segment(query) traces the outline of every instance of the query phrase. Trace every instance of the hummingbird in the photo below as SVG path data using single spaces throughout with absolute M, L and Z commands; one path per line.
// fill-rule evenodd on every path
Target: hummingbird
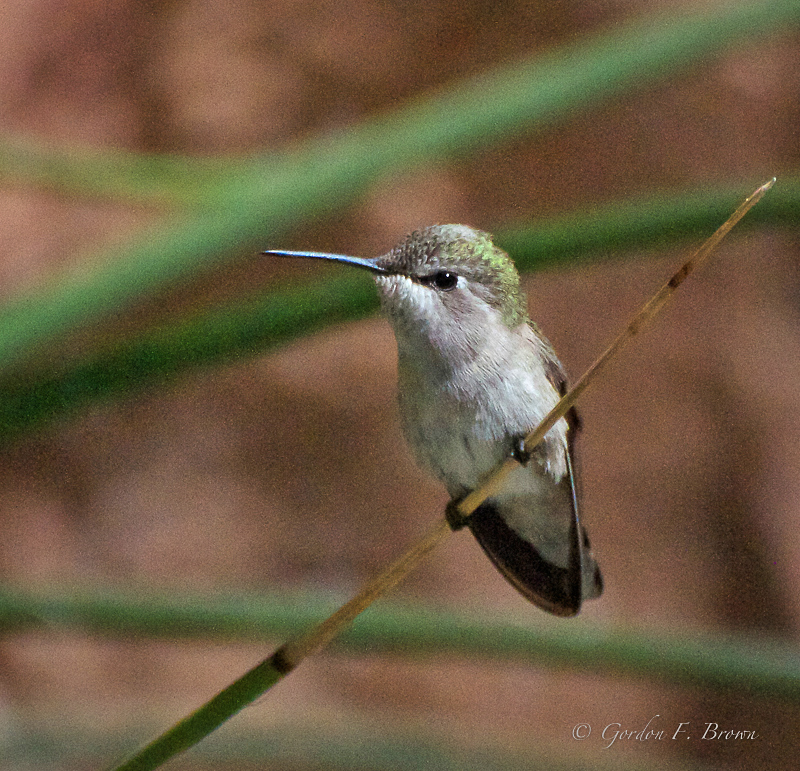
M 574 408 L 551 428 L 537 448 L 525 448 L 524 440 L 566 392 L 568 378 L 551 345 L 528 316 L 526 300 L 516 268 L 507 254 L 493 244 L 491 235 L 464 225 L 435 225 L 411 233 L 388 253 L 371 259 L 323 252 L 269 250 L 264 254 L 329 260 L 368 270 L 374 275 L 383 311 L 394 331 L 398 352 L 398 394 L 402 429 L 419 465 L 443 482 L 451 499 L 445 514 L 454 531 L 466 526 L 504 577 L 530 602 L 559 617 L 578 614 L 583 600 L 600 596 L 603 580 L 580 521 L 573 447 L 579 424 Z M 518 461 L 503 489 L 465 518 L 458 510 L 458 503 L 510 456 Z

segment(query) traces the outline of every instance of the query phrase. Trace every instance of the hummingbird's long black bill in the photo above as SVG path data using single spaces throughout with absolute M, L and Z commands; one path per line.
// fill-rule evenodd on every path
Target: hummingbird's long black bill
M 363 268 L 379 274 L 389 274 L 391 271 L 375 263 L 375 258 L 363 258 L 331 253 L 303 251 L 273 250 L 266 250 L 261 253 L 266 254 L 289 257 L 296 257 L 320 259 L 352 265 Z

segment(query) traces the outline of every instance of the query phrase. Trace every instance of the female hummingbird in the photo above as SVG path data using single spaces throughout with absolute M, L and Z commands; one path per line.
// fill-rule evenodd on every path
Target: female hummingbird
M 523 440 L 549 412 L 566 390 L 566 375 L 551 346 L 528 316 L 518 272 L 507 254 L 493 244 L 490 235 L 463 225 L 440 225 L 413 232 L 387 254 L 369 259 L 328 253 L 269 250 L 267 254 L 325 259 L 362 267 L 374 273 L 382 308 L 393 328 L 398 346 L 399 402 L 403 431 L 420 465 L 443 481 L 451 498 L 447 518 L 454 530 L 466 524 L 506 579 L 534 604 L 560 617 L 577 614 L 583 600 L 600 596 L 603 582 L 579 519 L 572 446 L 578 425 L 574 410 L 557 422 L 537 447 L 526 453 Z M 510 454 L 520 462 L 500 493 L 488 499 L 465 520 L 456 510 L 457 502 L 474 489 Z

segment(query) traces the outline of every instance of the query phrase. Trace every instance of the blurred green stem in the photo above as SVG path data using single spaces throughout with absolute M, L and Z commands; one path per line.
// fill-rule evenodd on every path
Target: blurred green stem
M 378 296 L 369 278 L 357 273 L 330 271 L 324 279 L 299 288 L 276 290 L 257 298 L 207 310 L 69 362 L 56 369 L 35 369 L 0 379 L 0 442 L 9 441 L 23 432 L 75 412 L 84 405 L 163 381 L 193 367 L 223 363 L 263 352 L 334 323 L 363 318 L 378 309 Z M 748 191 L 723 188 L 609 204 L 592 212 L 564 215 L 525 227 L 515 227 L 497 232 L 496 241 L 510 252 L 521 269 L 533 270 L 556 264 L 578 265 L 579 261 L 619 255 L 622 248 L 662 246 L 710 234 L 734 209 Z M 756 224 L 797 225 L 800 211 L 800 179 L 782 179 L 739 226 L 737 233 Z
M 244 159 L 218 158 L 199 159 L 182 156 L 140 154 L 127 151 L 58 145 L 34 140 L 28 137 L 0 134 L 0 178 L 4 183 L 38 187 L 63 194 L 102 198 L 128 203 L 172 207 L 198 204 L 206 189 L 226 175 L 240 171 L 248 162 Z
M 280 725 L 256 725 L 238 730 L 228 730 L 193 750 L 190 765 L 181 768 L 214 769 L 322 769 L 330 771 L 517 771 L 586 771 L 587 766 L 579 751 L 564 752 L 564 745 L 544 749 L 539 742 L 524 751 L 505 742 L 477 738 L 468 744 L 454 740 L 446 723 L 443 727 L 402 725 L 399 729 L 375 718 L 360 721 L 349 715 L 331 727 L 318 719 L 304 720 L 295 718 Z M 110 758 L 120 755 L 136 744 L 135 735 L 144 733 L 140 725 L 123 736 L 111 736 L 106 732 L 91 733 L 74 725 L 67 718 L 43 729 L 34 729 L 29 722 L 24 729 L 7 728 L 0 737 L 0 755 L 10 768 L 31 769 L 31 757 L 36 759 L 39 769 L 108 768 Z M 712 771 L 695 763 L 667 762 L 661 757 L 647 764 L 625 762 L 624 771 Z M 620 771 L 619 760 L 594 756 L 591 771 Z
M 386 603 L 363 612 L 354 626 L 340 636 L 335 645 L 355 652 L 378 651 L 404 655 L 460 655 L 606 673 L 621 673 L 679 685 L 755 694 L 762 697 L 800 703 L 800 653 L 796 646 L 770 639 L 700 634 L 679 636 L 654 630 L 632 629 L 604 629 L 581 619 L 565 624 L 537 616 L 538 626 L 525 627 L 493 617 L 491 623 L 445 611 Z M 0 626 L 6 634 L 56 625 L 75 630 L 130 638 L 138 635 L 166 639 L 210 639 L 251 642 L 295 636 L 324 618 L 337 603 L 337 599 L 308 594 L 263 595 L 243 597 L 135 596 L 104 591 L 44 595 L 6 588 L 0 592 Z

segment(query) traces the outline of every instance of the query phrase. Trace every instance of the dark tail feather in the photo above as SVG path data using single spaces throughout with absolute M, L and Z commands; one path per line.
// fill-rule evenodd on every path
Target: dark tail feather
M 541 608 L 557 616 L 567 617 L 576 615 L 580 610 L 584 596 L 597 597 L 602 591 L 602 581 L 599 570 L 595 564 L 592 579 L 593 584 L 584 592 L 584 561 L 588 558 L 588 539 L 584 530 L 578 534 L 579 523 L 575 520 L 571 535 L 570 562 L 569 567 L 561 567 L 545 559 L 532 544 L 522 538 L 504 522 L 493 503 L 483 503 L 470 517 L 468 524 L 482 548 L 506 579 L 526 598 Z
M 510 583 L 524 596 L 542 609 L 559 616 L 572 616 L 579 612 L 582 600 L 580 570 L 575 578 L 574 565 L 567 568 L 554 565 L 543 558 L 533 545 L 516 534 L 499 515 L 494 505 L 490 503 L 483 503 L 470 517 L 468 525 L 486 554 Z

